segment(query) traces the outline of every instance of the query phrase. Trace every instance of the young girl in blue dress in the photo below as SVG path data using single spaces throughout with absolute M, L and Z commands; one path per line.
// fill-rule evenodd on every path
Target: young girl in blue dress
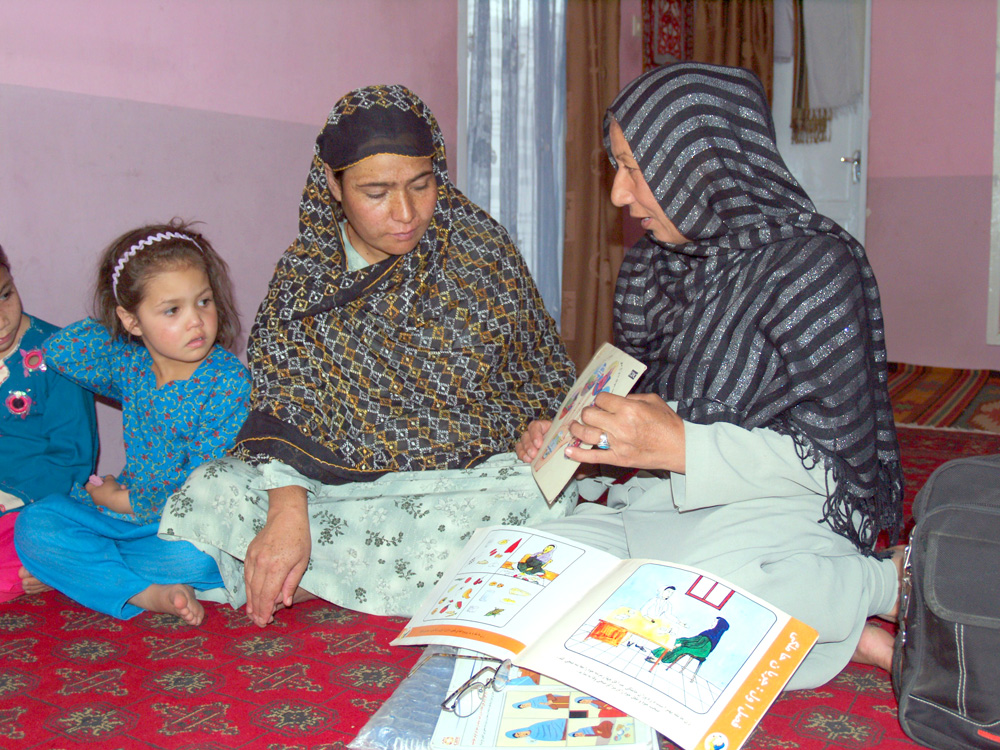
M 11 273 L 10 261 L 0 246 L 0 603 L 24 593 L 20 576 L 21 565 L 14 550 L 13 531 L 17 512 L 27 504 L 51 494 L 68 492 L 75 482 L 85 482 L 93 469 L 97 454 L 97 429 L 92 395 L 45 365 L 42 344 L 58 327 L 25 313 Z
M 94 477 L 85 485 L 76 484 L 69 496 L 51 497 L 23 511 L 15 527 L 15 547 L 28 574 L 86 606 L 124 620 L 145 610 L 175 614 L 191 624 L 200 624 L 205 612 L 194 592 L 223 585 L 214 560 L 187 542 L 161 540 L 157 535 L 162 505 L 197 465 L 225 455 L 246 416 L 250 386 L 246 368 L 227 350 L 240 331 L 226 265 L 203 236 L 181 223 L 142 227 L 121 236 L 104 253 L 99 268 L 95 302 L 97 320 L 87 318 L 64 329 L 46 342 L 46 363 L 93 392 L 122 403 L 126 465 L 119 476 Z

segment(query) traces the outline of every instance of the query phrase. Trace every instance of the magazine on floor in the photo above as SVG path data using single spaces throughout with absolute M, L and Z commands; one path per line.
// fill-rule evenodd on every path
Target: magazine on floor
M 593 403 L 599 393 L 606 392 L 623 396 L 629 393 L 647 367 L 642 363 L 609 343 L 605 343 L 597 351 L 570 390 L 544 437 L 542 446 L 531 465 L 532 474 L 550 505 L 556 500 L 580 463 L 566 458 L 564 452 L 568 445 L 590 447 L 572 436 L 568 430 L 571 423 L 579 420 L 582 410 Z
M 503 688 L 472 691 L 473 697 L 480 701 L 475 711 L 464 717 L 443 710 L 432 734 L 431 746 L 443 750 L 459 750 L 467 748 L 522 747 L 528 744 L 542 744 L 546 747 L 590 747 L 612 745 L 618 750 L 656 750 L 656 734 L 651 727 L 606 702 L 530 670 L 513 667 L 505 677 Z M 485 668 L 488 673 L 498 665 L 494 659 L 457 660 L 449 688 L 449 694 L 459 690 Z
M 687 750 L 706 747 L 740 748 L 814 643 L 818 634 L 812 628 L 733 585 L 691 567 L 650 560 L 624 560 L 568 539 L 523 527 L 496 526 L 478 530 L 392 645 L 438 644 L 470 649 L 552 678 L 607 703 L 648 724 Z

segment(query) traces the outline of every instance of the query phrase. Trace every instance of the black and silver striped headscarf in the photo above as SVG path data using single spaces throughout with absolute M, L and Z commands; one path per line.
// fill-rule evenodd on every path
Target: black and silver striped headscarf
M 615 331 L 619 346 L 650 366 L 639 388 L 679 402 L 679 416 L 694 423 L 730 422 L 747 428 L 766 427 L 794 436 L 806 464 L 820 460 L 836 483 L 824 507 L 824 521 L 864 551 L 871 552 L 882 529 L 896 537 L 902 517 L 902 479 L 898 446 L 888 393 L 883 325 L 877 284 L 862 246 L 836 223 L 821 215 L 787 169 L 776 148 L 774 127 L 760 80 L 748 70 L 684 62 L 647 72 L 627 86 L 612 104 L 605 121 L 605 144 L 612 159 L 608 130 L 612 118 L 619 123 L 648 184 L 665 213 L 690 244 L 660 244 L 648 233 L 625 255 L 616 290 Z

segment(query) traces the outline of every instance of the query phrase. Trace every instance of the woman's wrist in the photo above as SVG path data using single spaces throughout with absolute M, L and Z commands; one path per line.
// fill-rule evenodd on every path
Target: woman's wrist
M 286 512 L 306 514 L 308 505 L 308 494 L 306 488 L 296 485 L 287 486 L 268 490 L 268 519 Z

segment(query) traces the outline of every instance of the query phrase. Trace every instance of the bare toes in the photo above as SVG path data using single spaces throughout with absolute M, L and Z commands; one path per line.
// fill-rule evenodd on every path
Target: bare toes
M 30 595 L 41 593 L 52 590 L 52 587 L 45 584 L 35 577 L 22 566 L 18 573 L 21 580 L 21 584 L 25 594 Z
M 851 660 L 857 663 L 879 667 L 887 671 L 891 671 L 891 666 L 894 643 L 894 637 L 880 626 L 873 624 L 867 624 L 863 629 L 860 639 Z

